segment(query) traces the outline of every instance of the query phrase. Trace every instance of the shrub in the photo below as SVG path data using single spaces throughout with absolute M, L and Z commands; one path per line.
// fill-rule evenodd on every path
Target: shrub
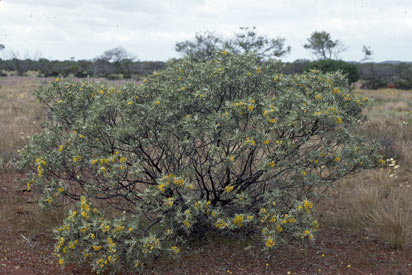
M 350 83 L 353 83 L 359 80 L 359 70 L 356 64 L 352 64 L 341 60 L 318 60 L 320 61 L 315 61 L 307 64 L 306 67 L 308 69 L 316 69 L 320 70 L 324 72 L 335 72 L 339 71 L 346 75 L 347 78 Z
M 71 259 L 88 262 L 98 271 L 135 267 L 139 268 L 164 252 L 177 253 L 182 242 L 210 231 L 229 232 L 247 236 L 261 243 L 265 250 L 269 250 L 292 238 L 313 239 L 318 225 L 311 215 L 312 200 L 318 198 L 318 189 L 332 185 L 334 181 L 347 175 L 375 165 L 377 158 L 374 147 L 366 144 L 349 130 L 359 122 L 362 108 L 368 99 L 357 99 L 349 88 L 345 77 L 339 73 L 323 73 L 313 71 L 300 75 L 284 76 L 278 72 L 279 64 L 273 61 L 263 63 L 250 55 L 233 55 L 223 51 L 215 61 L 195 62 L 188 59 L 170 61 L 165 70 L 154 74 L 140 85 L 128 84 L 118 89 L 88 82 L 76 83 L 56 81 L 36 92 L 38 99 L 49 107 L 49 118 L 45 124 L 43 133 L 35 138 L 22 152 L 20 165 L 32 170 L 28 186 L 43 193 L 42 203 L 45 207 L 58 206 L 66 198 L 80 201 L 80 209 L 73 210 L 62 226 L 56 232 L 58 240 L 55 250 L 61 264 Z M 93 204 L 102 204 L 98 201 L 104 201 L 102 208 L 94 209 Z M 109 211 L 104 205 L 111 205 L 116 211 Z
M 123 78 L 123 74 L 115 74 L 114 73 L 107 75 L 106 79 L 107 78 L 109 80 L 122 80 Z

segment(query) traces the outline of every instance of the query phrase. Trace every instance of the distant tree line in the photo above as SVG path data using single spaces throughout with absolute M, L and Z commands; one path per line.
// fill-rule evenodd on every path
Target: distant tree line
M 161 61 L 134 61 L 126 59 L 121 60 L 117 63 L 110 62 L 102 59 L 90 60 L 77 60 L 79 61 L 69 60 L 62 61 L 54 60 L 49 60 L 45 58 L 41 58 L 37 60 L 27 59 L 14 59 L 0 60 L 0 71 L 14 71 L 18 75 L 23 75 L 30 71 L 37 71 L 40 77 L 56 77 L 60 75 L 66 77 L 70 75 L 81 78 L 90 77 L 103 77 L 111 79 L 117 79 L 130 78 L 134 75 L 138 76 L 142 76 L 157 70 L 162 69 L 165 65 L 165 63 Z
M 335 71 L 339 70 L 347 74 L 348 81 L 351 83 L 359 81 L 358 84 L 359 88 L 372 89 L 386 88 L 412 89 L 412 63 L 395 62 L 391 63 L 376 63 L 372 62 L 362 63 L 352 63 L 339 60 L 321 60 L 317 61 L 301 60 L 296 60 L 295 62 L 285 63 L 283 69 L 283 73 L 287 74 L 294 73 L 302 73 L 309 69 L 318 69 L 324 71 Z
M 412 89 L 412 63 L 402 63 L 398 62 L 386 63 L 378 63 L 370 62 L 373 53 L 370 47 L 364 45 L 362 49 L 364 56 L 359 62 L 347 62 L 340 60 L 339 55 L 347 49 L 340 40 L 333 40 L 330 34 L 324 31 L 315 31 L 309 37 L 303 47 L 311 52 L 315 59 L 314 61 L 302 59 L 287 63 L 283 63 L 282 70 L 284 74 L 301 73 L 308 70 L 316 69 L 327 72 L 341 71 L 346 74 L 350 84 L 359 81 L 360 87 L 370 89 L 389 87 L 404 89 Z M 12 71 L 21 76 L 30 71 L 37 71 L 40 77 L 56 77 L 60 75 L 64 77 L 71 75 L 81 78 L 90 77 L 101 77 L 109 79 L 126 79 L 134 77 L 138 78 L 165 67 L 167 63 L 160 61 L 138 61 L 134 55 L 120 46 L 106 51 L 92 60 L 69 60 L 61 61 L 42 58 L 23 58 L 10 50 L 6 60 L 0 59 L 0 74 L 5 75 L 4 71 Z M 215 59 L 217 52 L 227 52 L 231 54 L 252 54 L 258 57 L 263 62 L 269 59 L 280 58 L 290 53 L 291 47 L 287 45 L 284 38 L 269 38 L 256 32 L 256 28 L 241 27 L 239 32 L 229 38 L 225 38 L 213 32 L 196 33 L 194 39 L 175 43 L 175 50 L 184 57 L 188 57 L 197 61 Z M 0 52 L 6 47 L 0 43 Z

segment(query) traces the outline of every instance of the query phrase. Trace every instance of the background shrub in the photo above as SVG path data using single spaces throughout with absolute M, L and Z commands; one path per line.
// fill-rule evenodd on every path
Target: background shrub
M 349 83 L 353 83 L 359 80 L 359 70 L 356 64 L 352 64 L 341 60 L 333 60 L 330 59 L 326 60 L 320 60 L 309 63 L 306 63 L 305 65 L 307 69 L 316 69 L 320 70 L 324 72 L 335 72 L 339 71 L 343 73 L 347 78 L 349 82 Z

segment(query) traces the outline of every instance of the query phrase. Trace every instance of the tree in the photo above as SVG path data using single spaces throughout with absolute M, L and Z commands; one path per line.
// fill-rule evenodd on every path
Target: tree
M 364 55 L 364 57 L 358 62 L 360 63 L 364 61 L 370 60 L 373 53 L 373 51 L 372 51 L 370 46 L 363 45 L 362 52 Z
M 304 45 L 304 48 L 311 50 L 313 55 L 315 55 L 318 59 L 322 59 L 324 60 L 333 58 L 338 59 L 340 53 L 346 50 L 341 41 L 337 40 L 332 40 L 331 36 L 328 32 L 324 31 L 319 32 L 315 30 L 307 40 L 309 43 Z
M 182 42 L 176 42 L 175 50 L 185 56 L 189 56 L 193 59 L 200 60 L 208 60 L 216 58 L 217 52 L 227 50 L 236 54 L 252 54 L 256 56 L 260 59 L 279 57 L 283 56 L 290 52 L 291 48 L 290 46 L 285 46 L 285 38 L 267 38 L 266 36 L 258 35 L 256 31 L 256 27 L 251 28 L 247 27 L 240 27 L 241 32 L 235 34 L 233 38 L 225 39 L 217 35 L 213 32 L 196 33 L 194 41 L 187 40 Z
M 122 47 L 121 46 L 105 51 L 102 55 L 95 58 L 95 65 L 94 72 L 98 71 L 103 70 L 106 75 L 112 73 L 121 73 L 122 67 L 125 68 L 124 65 L 129 66 L 136 58 L 134 55 Z M 111 69 L 112 66 L 104 66 L 111 62 L 115 68 Z M 131 62 L 121 62 L 124 60 L 130 60 Z M 130 71 L 128 66 L 125 71 Z
M 32 56 L 27 52 L 26 52 L 23 57 L 19 52 L 15 51 L 9 50 L 7 54 L 9 59 L 10 59 L 10 65 L 12 70 L 16 71 L 17 75 L 20 76 L 24 75 L 30 69 L 33 64 L 33 60 L 34 62 L 40 58 L 40 54 L 36 54 Z
M 108 50 L 103 53 L 100 58 L 113 63 L 119 62 L 124 59 L 135 59 L 134 55 L 130 53 L 125 49 L 122 47 L 118 46 L 118 47 Z
M 177 42 L 175 45 L 175 50 L 180 53 L 184 56 L 188 56 L 196 60 L 206 60 L 215 59 L 217 51 L 223 48 L 224 43 L 222 39 L 213 32 L 208 31 L 203 33 L 196 33 L 194 41 L 185 40 L 187 41 Z
M 0 44 L 0 51 L 4 50 L 5 48 L 6 47 L 2 44 Z
M 289 53 L 292 47 L 288 46 L 285 46 L 285 38 L 268 38 L 264 36 L 258 35 L 255 31 L 256 27 L 251 28 L 247 27 L 240 27 L 242 32 L 235 34 L 235 39 L 231 40 L 228 46 L 233 49 L 233 51 L 239 54 L 247 53 L 251 53 L 261 58 L 280 57 L 285 55 Z

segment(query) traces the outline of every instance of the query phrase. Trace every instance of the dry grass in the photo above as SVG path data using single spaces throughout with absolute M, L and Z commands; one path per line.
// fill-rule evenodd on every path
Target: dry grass
M 360 127 L 359 132 L 370 139 L 376 140 L 381 146 L 381 152 L 387 158 L 395 158 L 404 166 L 412 167 L 412 157 L 409 150 L 412 149 L 412 91 L 391 90 L 385 89 L 384 90 L 374 91 L 365 90 L 356 92 L 363 96 L 367 96 L 373 99 L 373 107 L 365 112 L 367 119 L 365 123 Z
M 369 236 L 383 242 L 391 248 L 400 249 L 410 244 L 412 237 L 412 204 L 410 200 L 412 193 L 411 186 L 401 186 L 395 176 L 391 177 L 387 169 L 377 171 L 373 171 L 366 174 L 365 178 L 354 184 L 347 194 L 348 210 L 351 210 L 353 222 L 365 230 Z
M 364 113 L 367 119 L 357 131 L 368 138 L 377 140 L 380 145 L 382 154 L 387 158 L 394 158 L 400 167 L 395 174 L 392 167 L 370 171 L 366 171 L 356 176 L 342 180 L 338 184 L 338 191 L 326 205 L 335 211 L 328 214 L 341 222 L 345 227 L 366 232 L 372 238 L 390 247 L 399 249 L 412 244 L 412 203 L 410 199 L 412 195 L 412 92 L 396 90 L 381 90 L 377 91 L 356 91 L 360 95 L 371 97 L 374 101 L 372 107 Z
M 17 150 L 23 147 L 33 135 L 40 131 L 40 124 L 45 117 L 45 112 L 32 94 L 35 89 L 46 82 L 48 80 L 26 77 L 0 77 L 0 131 L 2 134 L 0 137 L 0 161 L 5 163 L 17 157 Z

